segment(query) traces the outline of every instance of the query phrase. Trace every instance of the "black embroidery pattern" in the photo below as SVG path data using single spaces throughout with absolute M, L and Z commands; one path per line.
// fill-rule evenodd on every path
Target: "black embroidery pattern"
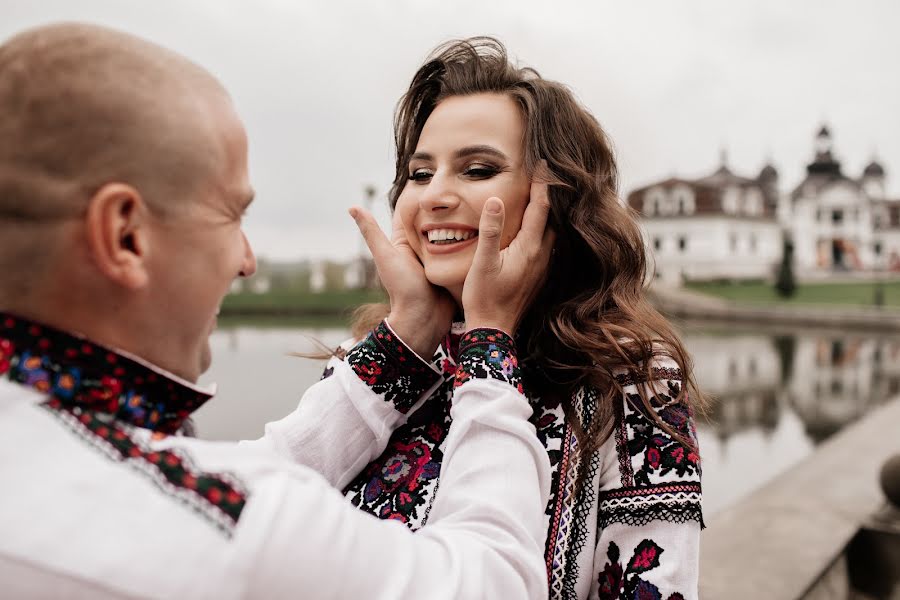
M 207 519 L 226 535 L 231 536 L 249 496 L 242 485 L 235 477 L 226 474 L 200 472 L 191 462 L 185 451 L 153 450 L 135 438 L 130 427 L 105 414 L 64 405 L 60 400 L 54 398 L 42 403 L 43 407 L 59 418 L 66 427 L 95 447 L 105 450 L 103 454 L 116 461 L 133 467 L 135 471 L 149 478 L 164 492 L 177 501 L 186 505 Z
M 210 397 L 140 363 L 87 340 L 23 319 L 0 313 L 0 375 L 46 395 L 48 399 L 40 405 L 61 421 L 63 425 L 112 460 L 128 465 L 153 481 L 161 490 L 206 518 L 229 537 L 240 517 L 248 496 L 239 480 L 229 474 L 201 472 L 193 466 L 189 456 L 182 450 L 154 450 L 137 438 L 137 428 L 154 430 L 153 437 L 164 438 L 189 423 L 189 414 Z
M 681 369 L 677 367 L 651 367 L 652 380 L 656 381 L 661 380 L 668 380 L 683 381 L 683 375 Z M 648 382 L 645 372 L 631 371 L 627 372 L 629 373 L 616 375 L 616 381 L 623 387 Z
M 573 522 L 566 552 L 566 570 L 562 586 L 564 598 L 577 598 L 576 586 L 580 570 L 578 562 L 578 557 L 586 545 L 588 536 L 587 525 L 588 516 L 596 498 L 596 491 L 590 483 L 594 481 L 602 461 L 600 454 L 596 452 L 590 456 L 584 483 L 579 491 L 571 517 Z M 587 431 L 590 427 L 596 412 L 597 394 L 593 388 L 583 388 L 577 392 L 575 397 L 579 420 L 583 429 Z M 571 475 L 576 478 L 578 468 L 577 464 Z M 575 452 L 579 450 L 576 441 Z
M 627 402 L 633 411 L 626 410 L 625 424 L 632 432 L 627 444 L 628 452 L 631 457 L 642 457 L 639 468 L 634 471 L 634 485 L 650 485 L 650 475 L 661 477 L 673 472 L 679 477 L 700 475 L 700 457 L 696 451 L 685 446 L 659 427 L 646 413 L 646 409 L 638 394 L 626 394 Z M 680 391 L 680 383 L 670 380 L 666 382 L 669 394 L 658 391 L 650 398 L 651 405 L 663 421 L 686 440 L 690 440 L 696 445 L 692 416 L 688 407 L 681 403 L 674 401 Z
M 132 359 L 90 341 L 56 329 L 0 312 L 0 376 L 55 397 L 65 406 L 79 407 L 109 414 L 132 425 L 167 433 L 176 433 L 193 411 L 210 399 L 210 395 L 176 381 Z
M 638 526 L 654 521 L 677 523 L 696 521 L 704 528 L 701 505 L 700 458 L 696 450 L 696 435 L 691 412 L 687 406 L 678 400 L 682 382 L 668 377 L 680 377 L 680 370 L 673 368 L 655 368 L 654 373 L 667 379 L 657 380 L 649 400 L 652 409 L 665 424 L 691 443 L 692 447 L 687 447 L 656 424 L 638 394 L 626 392 L 624 401 L 616 410 L 615 440 L 620 466 L 621 488 L 601 492 L 597 517 L 600 530 L 614 523 Z
M 347 362 L 361 380 L 371 387 L 376 394 L 382 395 L 385 401 L 393 404 L 400 413 L 406 414 L 424 392 L 439 379 L 439 375 L 407 348 L 401 340 L 391 332 L 383 320 L 368 336 L 347 354 Z
M 445 375 L 445 381 L 405 424 L 395 431 L 385 451 L 345 488 L 344 492 L 353 505 L 381 518 L 399 520 L 415 530 L 425 524 L 436 491 L 443 458 L 442 446 L 451 423 L 450 412 L 453 388 L 472 378 L 491 377 L 515 384 L 518 366 L 511 338 L 496 330 L 480 329 L 467 334 L 460 342 L 460 364 L 456 365 L 442 346 L 435 355 L 433 361 Z M 355 349 L 348 356 L 348 361 L 353 361 Z M 444 345 L 452 343 L 453 339 L 448 337 Z
M 385 451 L 377 458 L 345 488 L 344 492 L 353 505 L 383 519 L 393 519 L 404 523 L 414 530 L 424 525 L 435 492 L 443 458 L 442 446 L 451 423 L 450 411 L 453 380 L 449 379 L 410 418 L 408 422 L 395 431 Z
M 701 506 L 701 486 L 699 482 L 672 482 L 637 488 L 617 489 L 600 493 L 598 512 L 598 528 L 602 529 L 613 523 L 620 523 L 632 526 L 642 526 L 654 521 L 663 521 L 673 523 L 683 523 L 696 520 L 704 528 Z
M 620 551 L 616 543 L 610 542 L 607 551 L 608 562 L 598 576 L 598 600 L 662 600 L 662 595 L 657 586 L 644 579 L 642 575 L 660 566 L 660 556 L 665 550 L 652 539 L 643 539 L 635 549 L 632 557 L 624 569 L 620 561 Z M 666 600 L 684 600 L 683 594 L 676 592 L 669 595 Z
M 456 387 L 472 379 L 487 378 L 503 381 L 516 387 L 519 392 L 523 392 L 522 374 L 515 351 L 515 344 L 513 339 L 505 333 L 495 329 L 473 329 L 462 336 L 459 348 L 459 362 L 456 374 Z

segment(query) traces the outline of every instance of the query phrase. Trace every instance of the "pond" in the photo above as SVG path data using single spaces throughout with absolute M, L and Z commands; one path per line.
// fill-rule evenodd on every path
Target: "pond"
M 699 385 L 712 398 L 707 415 L 698 417 L 698 433 L 703 461 L 704 511 L 707 518 L 810 455 L 818 444 L 879 405 L 900 394 L 900 339 L 868 333 L 688 323 L 682 326 L 683 338 L 693 358 Z M 202 383 L 218 382 L 217 397 L 199 410 L 194 418 L 200 438 L 232 440 L 260 437 L 265 423 L 276 420 L 294 410 L 304 390 L 320 378 L 324 362 L 292 356 L 293 352 L 315 352 L 315 340 L 332 347 L 349 337 L 343 327 L 288 326 L 226 325 L 212 335 L 213 367 L 203 376 Z

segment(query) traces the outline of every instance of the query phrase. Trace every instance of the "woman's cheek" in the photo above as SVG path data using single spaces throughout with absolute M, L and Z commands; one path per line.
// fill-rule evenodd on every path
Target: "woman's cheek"
M 410 247 L 419 259 L 421 262 L 424 252 L 422 237 L 418 233 L 413 226 L 404 223 L 403 226 L 404 233 L 406 237 Z

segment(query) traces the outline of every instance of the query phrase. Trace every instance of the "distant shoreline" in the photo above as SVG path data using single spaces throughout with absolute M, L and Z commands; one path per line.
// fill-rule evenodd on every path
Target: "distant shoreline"
M 650 300 L 659 311 L 670 317 L 697 320 L 711 320 L 723 322 L 747 324 L 768 324 L 807 328 L 846 329 L 884 332 L 900 331 L 900 309 L 893 306 L 881 307 L 861 305 L 791 304 L 741 302 L 710 296 L 690 289 L 653 285 L 649 291 Z
M 887 332 L 900 331 L 900 309 L 893 306 L 879 307 L 860 305 L 845 305 L 766 303 L 741 302 L 708 295 L 689 289 L 654 285 L 647 294 L 658 310 L 673 318 L 730 323 L 779 325 L 806 328 L 848 329 Z M 275 320 L 287 320 L 292 324 L 342 326 L 348 326 L 357 307 L 365 303 L 386 301 L 381 290 L 351 290 L 317 294 L 297 292 L 285 292 L 261 294 L 240 294 L 227 296 L 219 314 L 224 325 L 237 324 L 279 325 Z

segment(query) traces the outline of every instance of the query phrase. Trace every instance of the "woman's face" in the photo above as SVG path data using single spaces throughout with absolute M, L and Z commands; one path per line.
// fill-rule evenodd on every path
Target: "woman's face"
M 524 169 L 524 121 L 518 105 L 509 96 L 485 93 L 450 97 L 440 102 L 426 121 L 408 166 L 409 179 L 395 207 L 412 248 L 423 264 L 426 276 L 431 283 L 448 289 L 459 303 L 462 287 L 474 256 L 482 207 L 489 197 L 499 197 L 505 204 L 505 219 L 501 247 L 506 248 L 519 231 L 524 211 L 529 199 L 530 181 Z

